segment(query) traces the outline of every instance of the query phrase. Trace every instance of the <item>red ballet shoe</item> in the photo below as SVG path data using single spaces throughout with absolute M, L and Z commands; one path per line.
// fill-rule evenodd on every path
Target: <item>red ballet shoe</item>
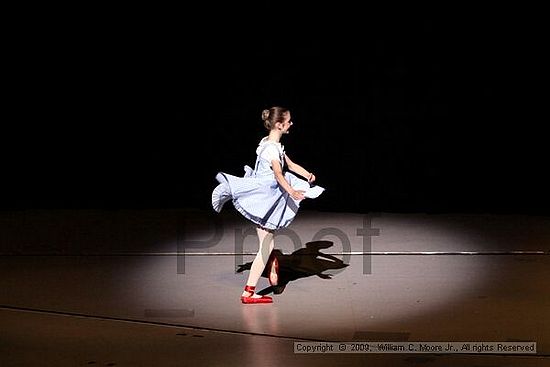
M 269 274 L 269 282 L 271 286 L 276 286 L 278 283 L 279 269 L 279 265 L 277 257 L 274 256 L 272 262 L 271 260 L 271 264 Z
M 267 296 L 255 297 L 251 297 L 254 295 L 255 287 L 256 286 L 247 286 L 249 285 L 245 286 L 244 291 L 249 292 L 251 296 L 241 296 L 241 302 L 244 304 L 266 303 L 272 303 L 273 301 L 271 297 Z

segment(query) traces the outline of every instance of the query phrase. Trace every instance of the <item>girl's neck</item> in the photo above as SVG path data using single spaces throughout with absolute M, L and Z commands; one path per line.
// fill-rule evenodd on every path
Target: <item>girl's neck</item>
M 268 140 L 273 141 L 278 143 L 279 142 L 281 137 L 281 133 L 278 130 L 274 129 L 272 130 L 270 130 L 268 138 Z

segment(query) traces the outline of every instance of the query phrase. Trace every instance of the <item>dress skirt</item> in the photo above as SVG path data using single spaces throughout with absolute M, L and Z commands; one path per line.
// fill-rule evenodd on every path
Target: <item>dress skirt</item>
M 256 176 L 250 166 L 245 166 L 245 173 L 243 178 L 225 173 L 217 173 L 216 180 L 220 183 L 212 192 L 212 206 L 216 212 L 220 212 L 226 202 L 231 200 L 235 209 L 247 219 L 256 224 L 267 229 L 274 230 L 287 227 L 294 220 L 301 202 L 293 199 L 276 181 L 274 174 Z M 321 187 L 313 185 L 289 172 L 285 172 L 284 177 L 295 190 L 303 190 L 305 198 L 317 198 L 325 189 Z

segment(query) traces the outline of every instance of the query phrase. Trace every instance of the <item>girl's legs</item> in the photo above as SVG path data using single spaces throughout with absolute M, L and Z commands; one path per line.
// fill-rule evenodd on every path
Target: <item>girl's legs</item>
M 261 276 L 269 259 L 271 253 L 274 247 L 274 233 L 266 230 L 262 228 L 258 227 L 257 229 L 257 233 L 259 241 L 259 249 L 257 254 L 251 266 L 249 276 L 246 285 L 255 287 Z M 252 292 L 244 291 L 242 296 L 246 297 L 250 297 Z M 256 297 L 260 298 L 261 296 L 254 294 L 253 297 L 256 298 Z

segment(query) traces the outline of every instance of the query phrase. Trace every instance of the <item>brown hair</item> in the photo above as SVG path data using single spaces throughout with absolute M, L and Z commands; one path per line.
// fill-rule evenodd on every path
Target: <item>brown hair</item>
M 262 119 L 264 122 L 264 126 L 269 130 L 273 129 L 273 128 L 277 122 L 284 122 L 285 118 L 290 111 L 286 108 L 275 106 L 268 109 L 262 110 Z

